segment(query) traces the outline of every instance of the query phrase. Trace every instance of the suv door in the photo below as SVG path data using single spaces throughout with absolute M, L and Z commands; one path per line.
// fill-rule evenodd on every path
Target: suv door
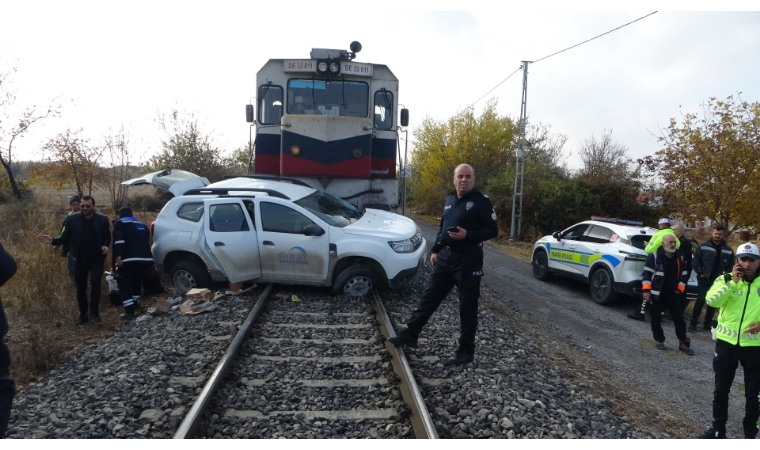
M 242 200 L 229 198 L 221 199 L 204 199 L 204 231 L 207 244 L 220 266 L 231 283 L 240 282 L 256 279 L 262 275 L 256 230 L 249 214 Z
M 590 224 L 579 224 L 562 233 L 560 241 L 554 244 L 549 253 L 549 261 L 550 267 L 558 269 L 571 274 L 582 275 L 586 275 L 581 271 L 580 256 L 579 251 L 583 251 L 582 243 L 584 239 L 584 235 L 588 230 Z
M 265 198 L 256 197 L 255 201 L 257 208 L 258 243 L 261 253 L 262 277 L 266 279 L 317 282 L 321 283 L 326 280 L 329 267 L 329 226 L 315 216 L 299 206 L 281 199 L 269 197 Z M 319 236 L 306 236 L 303 231 L 306 225 L 316 224 L 325 232 Z

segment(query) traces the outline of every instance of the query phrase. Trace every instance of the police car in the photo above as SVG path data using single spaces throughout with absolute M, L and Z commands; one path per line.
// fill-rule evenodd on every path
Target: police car
M 590 220 L 576 224 L 565 230 L 542 238 L 535 243 L 532 256 L 532 264 L 534 277 L 545 282 L 554 274 L 558 274 L 589 283 L 591 296 L 596 303 L 607 305 L 615 301 L 618 294 L 641 295 L 641 279 L 647 255 L 644 249 L 647 243 L 658 230 L 643 226 L 642 222 L 595 217 Z
M 358 210 L 348 202 L 296 179 L 253 175 L 231 178 L 209 184 L 208 180 L 186 171 L 168 169 L 123 182 L 127 185 L 151 184 L 168 191 L 174 196 L 157 216 L 153 229 L 153 255 L 156 269 L 170 275 L 174 287 L 182 294 L 195 287 L 209 287 L 212 282 L 237 282 L 248 281 L 333 287 L 334 292 L 360 298 L 383 284 L 395 289 L 413 277 L 423 262 L 427 244 L 412 219 L 385 211 L 370 209 Z

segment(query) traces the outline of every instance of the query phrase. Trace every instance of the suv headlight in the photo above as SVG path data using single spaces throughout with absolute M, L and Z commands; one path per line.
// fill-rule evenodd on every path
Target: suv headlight
M 391 247 L 396 253 L 410 253 L 414 252 L 414 245 L 411 239 L 405 239 L 398 241 L 388 241 L 388 243 Z

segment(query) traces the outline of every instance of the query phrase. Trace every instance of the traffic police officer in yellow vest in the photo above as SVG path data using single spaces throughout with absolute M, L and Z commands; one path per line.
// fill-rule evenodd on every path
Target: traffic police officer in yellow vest
M 754 439 L 758 432 L 757 422 L 760 415 L 760 404 L 758 397 L 760 390 L 760 314 L 760 251 L 755 244 L 748 243 L 739 245 L 736 251 L 737 261 L 731 272 L 717 278 L 708 292 L 706 299 L 707 304 L 714 308 L 720 308 L 717 327 L 715 331 L 717 339 L 713 363 L 715 374 L 715 386 L 713 404 L 713 426 L 703 433 L 699 438 L 725 438 L 728 413 L 728 397 L 738 364 L 741 363 L 744 373 L 746 403 L 743 424 L 744 438 Z

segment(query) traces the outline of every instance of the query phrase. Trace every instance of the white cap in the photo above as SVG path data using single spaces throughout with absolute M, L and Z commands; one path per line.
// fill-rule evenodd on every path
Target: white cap
M 667 224 L 671 224 L 671 221 L 669 219 L 665 218 L 660 218 L 658 222 L 658 225 Z
M 736 258 L 746 257 L 750 257 L 755 260 L 760 259 L 760 251 L 756 245 L 751 243 L 746 243 L 738 246 L 736 252 Z

